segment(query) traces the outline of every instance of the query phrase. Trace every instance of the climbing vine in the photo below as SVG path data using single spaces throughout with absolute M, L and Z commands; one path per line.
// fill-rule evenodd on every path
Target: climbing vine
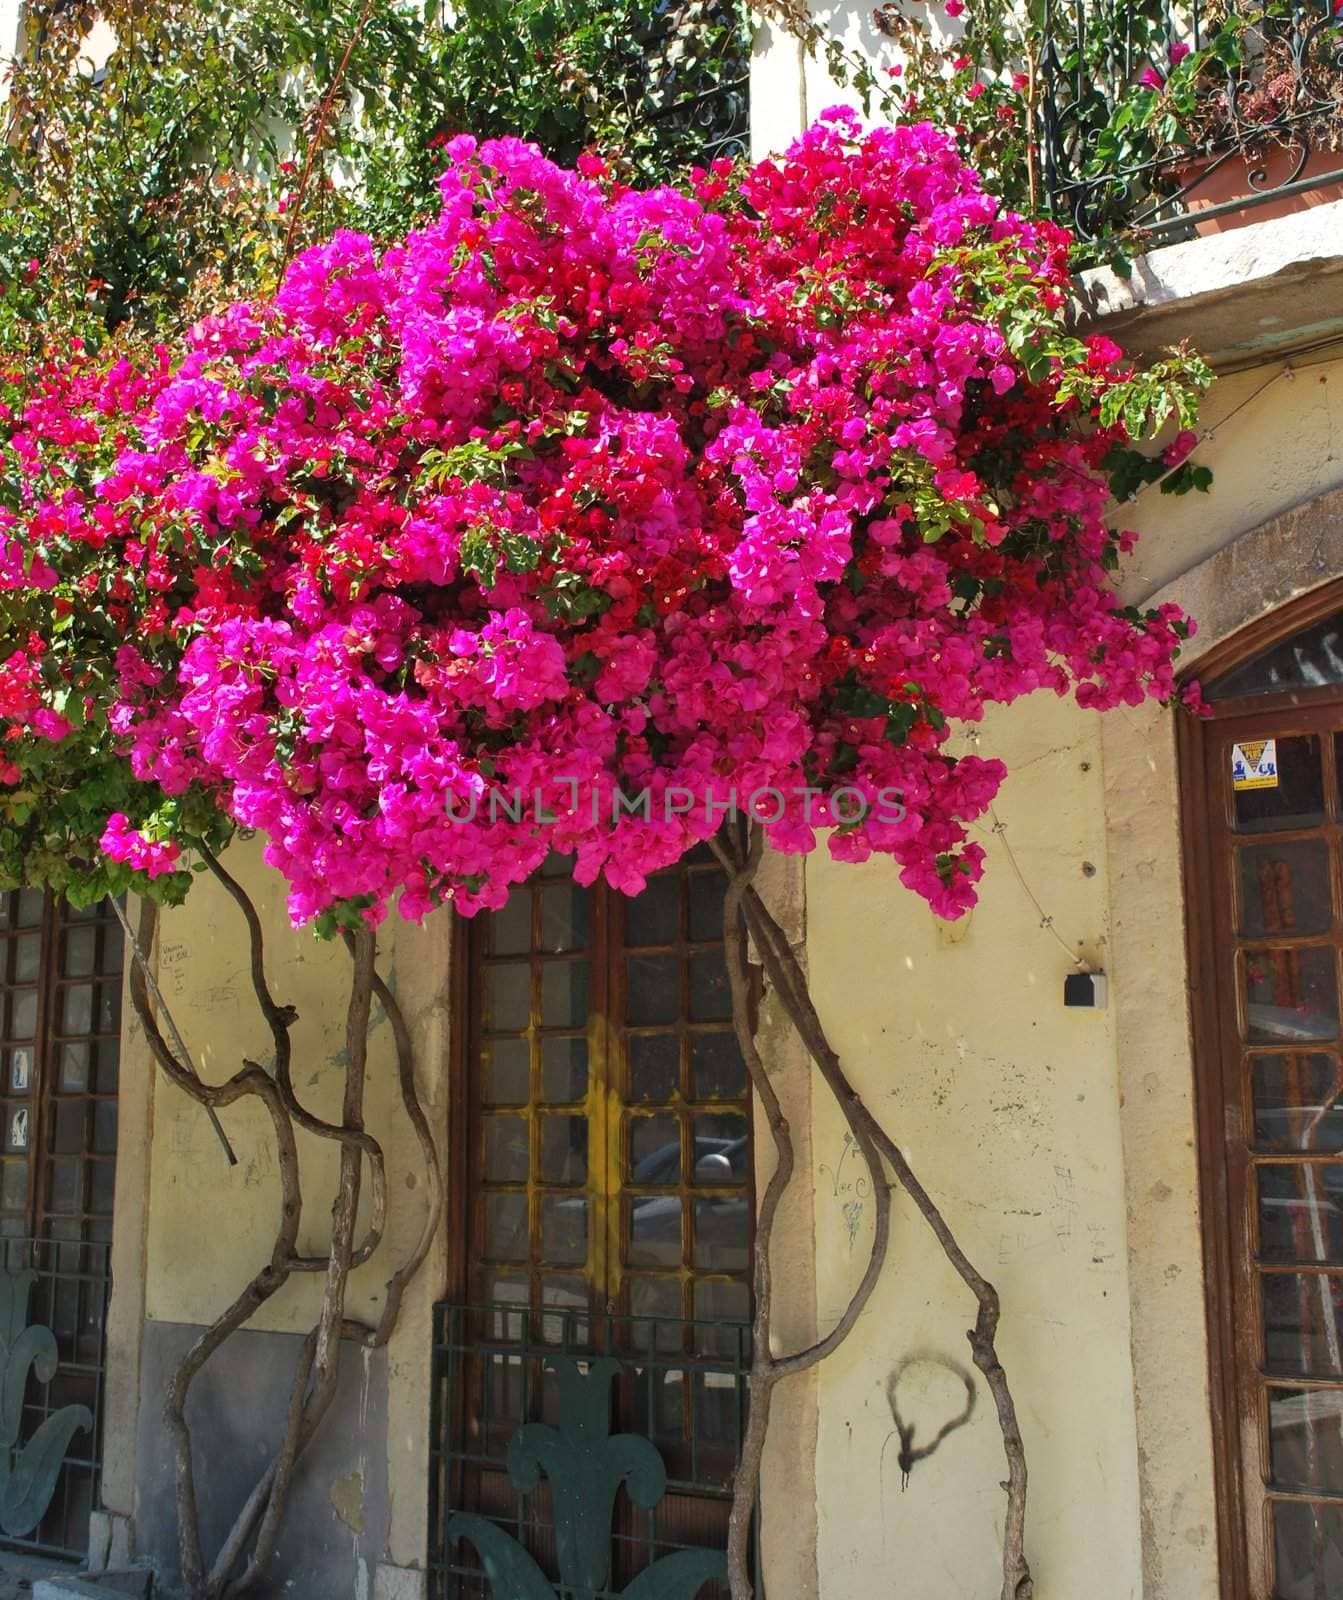
M 296 1383 L 285 1445 L 213 1570 L 184 1532 L 184 1566 L 199 1597 L 234 1593 L 264 1566 L 290 1469 L 329 1400 L 362 1169 L 381 1171 L 358 1111 L 375 933 L 384 918 L 498 907 L 553 849 L 575 855 L 575 877 L 638 893 L 648 874 L 708 840 L 729 874 L 726 929 L 738 1036 L 778 1157 L 758 1210 L 752 1409 L 733 1511 L 729 1562 L 734 1600 L 752 1594 L 745 1549 L 774 1386 L 838 1348 L 881 1276 L 895 1184 L 918 1210 L 977 1305 L 970 1353 L 994 1401 L 1008 1463 L 1002 1596 L 1027 1600 L 1025 1451 L 995 1339 L 1000 1307 L 893 1138 L 857 1097 L 815 1011 L 798 961 L 753 885 L 762 849 L 894 861 L 904 885 L 948 918 L 973 905 L 985 859 L 969 833 L 1004 781 L 1004 764 L 952 744 L 986 709 L 1043 688 L 1099 710 L 1175 696 L 1174 657 L 1192 625 L 1175 607 L 1126 608 L 1113 578 L 1135 535 L 1108 520 L 1114 482 L 1132 477 L 1142 440 L 1176 428 L 1180 472 L 1205 368 L 1185 351 L 1140 370 L 1107 338 L 1078 338 L 1066 321 L 1069 238 L 1060 228 L 1003 211 L 944 135 L 925 123 L 862 132 L 854 118 L 832 113 L 780 157 L 746 169 L 720 158 L 674 187 L 639 188 L 593 153 L 566 169 L 518 139 L 448 141 L 435 220 L 386 249 L 347 229 L 297 255 L 273 298 L 237 302 L 142 362 L 90 357 L 11 374 L 0 563 L 8 638 L 0 654 L 0 861 L 7 876 L 99 893 L 126 883 L 171 903 L 238 827 L 259 833 L 297 921 L 353 940 L 348 1096 L 341 1124 L 319 1124 L 259 1067 L 207 1090 L 154 1030 L 152 995 L 136 1000 L 163 1069 L 207 1106 L 254 1093 L 268 1106 L 281 1149 L 296 1126 L 341 1145 L 341 1180 L 322 1313 Z M 839 1322 L 807 1351 L 773 1350 L 770 1233 L 794 1164 L 787 1122 L 749 1027 L 741 931 L 844 1117 L 871 1184 L 877 1226 L 864 1276 Z M 274 1258 L 209 1336 L 222 1339 L 299 1263 L 284 1212 Z M 183 1526 L 193 1513 L 190 1444 L 178 1437 Z M 281 1050 L 285 1014 L 269 999 L 259 955 L 257 992 Z

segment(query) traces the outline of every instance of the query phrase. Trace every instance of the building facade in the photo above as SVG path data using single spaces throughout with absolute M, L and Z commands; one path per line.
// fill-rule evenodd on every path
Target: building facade
M 1144 494 L 1123 512 L 1142 537 L 1123 579 L 1132 603 L 1178 602 L 1200 625 L 1185 658 L 1213 704 L 1206 722 L 1152 706 L 1099 715 L 1039 696 L 994 714 L 978 735 L 1011 774 L 983 831 L 990 867 L 976 911 L 947 926 L 900 888 L 894 865 L 770 858 L 763 879 L 850 1075 L 1003 1299 L 999 1348 L 1016 1394 L 1031 1476 L 1027 1543 L 1038 1600 L 1312 1600 L 1343 1593 L 1343 1135 L 1339 982 L 1343 902 L 1343 200 L 1318 191 L 1278 216 L 1247 210 L 1238 227 L 1154 249 L 1125 278 L 1098 268 L 1079 282 L 1079 319 L 1145 354 L 1188 336 L 1217 369 L 1199 455 L 1216 473 L 1210 495 Z M 752 1202 L 764 1165 L 726 1004 L 718 869 L 692 858 L 633 901 L 571 884 L 560 862 L 490 919 L 387 926 L 382 960 L 414 1042 L 418 1090 L 448 1177 L 442 1224 L 384 1351 L 347 1351 L 337 1403 L 305 1458 L 265 1593 L 401 1600 L 489 1593 L 446 1524 L 457 1511 L 507 1521 L 548 1567 L 563 1494 L 541 1503 L 519 1494 L 506 1447 L 524 1420 L 565 1418 L 564 1371 L 546 1353 L 635 1352 L 612 1380 L 613 1424 L 652 1439 L 668 1473 L 668 1493 L 612 1511 L 612 1593 L 670 1549 L 720 1545 L 744 1404 Z M 119 924 L 18 893 L 4 898 L 4 1115 L 0 1231 L 37 1271 L 29 1317 L 54 1328 L 62 1373 L 30 1407 L 34 1425 L 64 1405 L 87 1407 L 40 1528 L 11 1544 L 79 1554 L 95 1568 L 150 1563 L 172 1594 L 177 1562 L 172 1459 L 162 1413 L 169 1374 L 269 1251 L 279 1191 L 270 1129 L 259 1107 L 221 1111 L 235 1165 L 198 1106 L 159 1076 L 121 988 L 128 966 Z M 779 1389 L 766 1459 L 756 1560 L 768 1600 L 862 1600 L 894 1592 L 947 1597 L 997 1592 L 1003 1512 L 1001 1434 L 964 1339 L 975 1307 L 903 1195 L 896 1193 L 892 1254 L 875 1294 L 837 1355 Z M 777 1339 L 799 1347 L 834 1324 L 866 1262 L 873 1219 L 871 1187 L 839 1112 L 765 994 L 757 1034 L 795 1130 L 799 1170 L 776 1229 Z M 296 1278 L 209 1362 L 191 1401 L 206 1542 L 221 1538 L 275 1442 L 320 1285 Z M 209 880 L 162 920 L 150 962 L 202 1076 L 218 1080 L 270 1047 L 249 991 L 245 932 L 230 899 Z M 296 1007 L 294 1083 L 319 1116 L 339 1109 L 347 957 L 288 926 L 279 884 L 244 843 L 228 859 L 259 905 L 276 997 Z M 392 1265 L 413 1248 L 435 1193 L 396 1088 L 391 1028 L 375 1012 L 368 1124 L 389 1155 L 389 1215 L 382 1251 L 354 1274 L 349 1315 L 376 1320 Z M 781 146 L 841 94 L 787 37 L 763 27 L 753 73 L 753 137 L 759 153 Z M 323 1253 L 337 1157 L 330 1145 L 303 1135 L 304 1248 Z M 880 63 L 889 45 L 855 5 L 824 20 Z M 1078 1005 L 1066 979 L 1103 973 Z M 903 1471 L 902 1435 L 917 1446 L 938 1444 Z

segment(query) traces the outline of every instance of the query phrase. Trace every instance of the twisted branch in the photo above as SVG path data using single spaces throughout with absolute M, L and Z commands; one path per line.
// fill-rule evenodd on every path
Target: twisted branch
M 873 1116 L 847 1078 L 816 1011 L 804 973 L 784 933 L 754 888 L 751 860 L 733 852 L 730 839 L 721 838 L 714 846 L 731 874 L 730 884 L 740 886 L 733 906 L 739 906 L 770 981 L 805 1047 L 839 1104 L 873 1175 L 874 1195 L 889 1197 L 883 1161 L 910 1197 L 958 1275 L 973 1294 L 979 1308 L 974 1327 L 966 1332 L 972 1356 L 994 1399 L 1008 1467 L 1005 1489 L 1008 1501 L 1003 1534 L 1001 1600 L 1032 1600 L 1033 1581 L 1024 1551 L 1027 1474 L 1023 1442 L 1008 1379 L 996 1352 L 996 1335 L 1002 1308 L 996 1289 L 971 1263 L 938 1207 L 917 1178 L 901 1150 Z M 773 1379 L 814 1364 L 837 1345 L 832 1334 L 796 1356 L 775 1361 Z M 733 1573 L 733 1600 L 752 1600 L 749 1579 L 738 1588 L 739 1574 Z M 850 1329 L 857 1316 L 852 1301 L 846 1315 Z M 753 1505 L 755 1483 L 749 1485 Z M 756 1403 L 753 1375 L 752 1406 Z

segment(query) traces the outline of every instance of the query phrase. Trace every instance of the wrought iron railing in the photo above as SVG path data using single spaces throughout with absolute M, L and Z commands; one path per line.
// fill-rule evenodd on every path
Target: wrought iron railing
M 603 1315 L 576 1310 L 440 1305 L 435 1314 L 429 1565 L 433 1600 L 609 1600 L 645 1593 L 666 1600 L 727 1600 L 724 1557 L 731 1483 L 745 1426 L 750 1332 L 746 1324 Z
M 1042 18 L 1034 76 L 1037 151 L 1044 194 L 1054 215 L 1087 239 L 1137 230 L 1163 242 L 1190 232 L 1190 211 L 1207 220 L 1343 180 L 1343 19 L 1334 0 L 1054 0 L 1044 0 L 1043 12 L 1021 7 Z
M 90 1513 L 96 1508 L 103 1453 L 102 1408 L 110 1279 L 110 1245 L 85 1241 L 0 1237 L 0 1418 L 0 1545 L 59 1558 L 82 1559 L 87 1555 Z M 17 1412 L 10 1409 L 10 1393 L 22 1400 Z

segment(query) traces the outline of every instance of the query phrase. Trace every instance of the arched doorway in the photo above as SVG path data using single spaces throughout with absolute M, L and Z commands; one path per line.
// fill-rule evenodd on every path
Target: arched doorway
M 1264 618 L 1204 658 L 1198 674 L 1213 714 L 1184 729 L 1182 765 L 1191 985 L 1200 1112 L 1201 1171 L 1224 1594 L 1242 1600 L 1321 1600 L 1343 1593 L 1343 925 L 1343 584 L 1333 584 Z

